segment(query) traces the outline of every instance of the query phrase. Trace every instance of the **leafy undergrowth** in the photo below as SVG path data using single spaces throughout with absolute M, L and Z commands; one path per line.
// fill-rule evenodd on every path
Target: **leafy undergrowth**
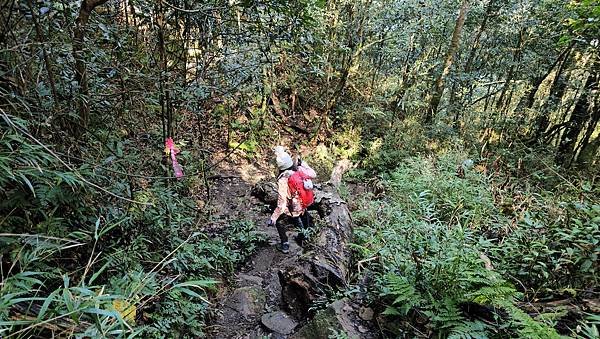
M 261 236 L 255 232 L 253 224 L 247 221 L 232 222 L 221 234 L 209 234 L 198 227 L 204 216 L 189 192 L 193 183 L 193 177 L 182 180 L 149 180 L 143 177 L 125 176 L 100 166 L 93 167 L 81 162 L 65 163 L 59 160 L 55 152 L 32 137 L 25 121 L 6 115 L 0 125 L 4 131 L 0 137 L 0 225 L 0 255 L 2 279 L 0 286 L 0 337 L 10 334 L 16 337 L 49 336 L 105 337 L 120 336 L 165 337 L 202 336 L 209 295 L 221 278 L 230 275 L 239 263 L 252 253 Z M 136 147 L 127 148 L 133 141 L 115 143 L 115 155 L 104 154 L 102 150 L 89 150 L 107 159 L 104 164 L 113 161 L 125 169 L 140 167 L 148 160 L 143 150 Z M 124 148 L 128 151 L 127 157 L 119 158 Z M 156 176 L 162 173 L 147 173 Z
M 507 185 L 508 171 L 485 159 L 470 162 L 468 155 L 461 152 L 441 152 L 436 156 L 417 156 L 406 159 L 384 179 L 386 197 L 380 201 L 366 195 L 355 214 L 355 251 L 360 268 L 373 272 L 377 283 L 370 292 L 375 305 L 381 305 L 384 332 L 390 336 L 415 337 L 485 338 L 490 337 L 552 338 L 561 335 L 577 335 L 591 338 L 596 332 L 597 314 L 584 319 L 575 319 L 569 327 L 563 324 L 568 312 L 560 309 L 544 314 L 529 313 L 520 307 L 523 302 L 544 301 L 564 298 L 566 294 L 575 300 L 597 295 L 600 245 L 600 208 L 593 193 L 574 195 L 556 185 L 555 191 L 546 191 L 531 178 L 515 180 L 515 184 Z M 539 175 L 538 182 L 556 180 L 556 174 Z

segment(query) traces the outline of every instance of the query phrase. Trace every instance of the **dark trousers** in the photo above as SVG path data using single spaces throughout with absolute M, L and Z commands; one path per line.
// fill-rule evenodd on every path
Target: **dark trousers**
M 305 210 L 304 213 L 297 217 L 292 217 L 285 215 L 281 215 L 278 219 L 276 223 L 276 227 L 282 243 L 288 242 L 288 238 L 286 232 L 287 225 L 291 223 L 295 227 L 301 231 L 307 228 L 312 227 L 311 219 L 309 213 Z

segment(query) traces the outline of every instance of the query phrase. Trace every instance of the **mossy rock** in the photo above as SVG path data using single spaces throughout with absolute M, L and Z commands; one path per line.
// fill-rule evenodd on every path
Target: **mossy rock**
M 360 336 L 355 329 L 351 319 L 346 309 L 347 304 L 345 300 L 338 300 L 330 305 L 327 309 L 320 311 L 305 325 L 296 333 L 290 338 L 297 339 L 328 339 L 332 335 L 336 333 L 343 333 L 349 338 L 359 338 Z
M 262 288 L 254 286 L 237 288 L 228 299 L 225 304 L 230 308 L 234 310 L 246 317 L 255 316 L 261 314 L 266 302 L 266 296 L 265 292 Z

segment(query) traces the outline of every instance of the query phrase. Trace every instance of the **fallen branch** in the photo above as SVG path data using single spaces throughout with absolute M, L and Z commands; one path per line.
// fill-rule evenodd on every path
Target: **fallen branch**
M 209 176 L 208 175 L 207 180 L 217 180 L 232 179 L 236 179 L 241 177 L 238 175 L 226 175 L 218 174 L 216 175 Z
M 545 302 L 537 302 L 533 303 L 527 302 L 519 303 L 520 308 L 531 314 L 538 314 L 549 313 L 559 311 L 568 311 L 576 314 L 593 313 L 600 313 L 600 299 L 586 299 L 576 300 L 569 298 L 567 299 L 557 300 Z

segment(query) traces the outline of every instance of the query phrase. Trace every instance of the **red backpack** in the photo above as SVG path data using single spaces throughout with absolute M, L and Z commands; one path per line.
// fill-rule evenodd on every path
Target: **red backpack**
M 288 184 L 292 198 L 297 194 L 302 204 L 302 208 L 305 209 L 311 205 L 314 201 L 314 193 L 312 189 L 305 188 L 304 181 L 306 180 L 310 180 L 310 177 L 306 176 L 300 171 L 295 171 L 288 179 Z

